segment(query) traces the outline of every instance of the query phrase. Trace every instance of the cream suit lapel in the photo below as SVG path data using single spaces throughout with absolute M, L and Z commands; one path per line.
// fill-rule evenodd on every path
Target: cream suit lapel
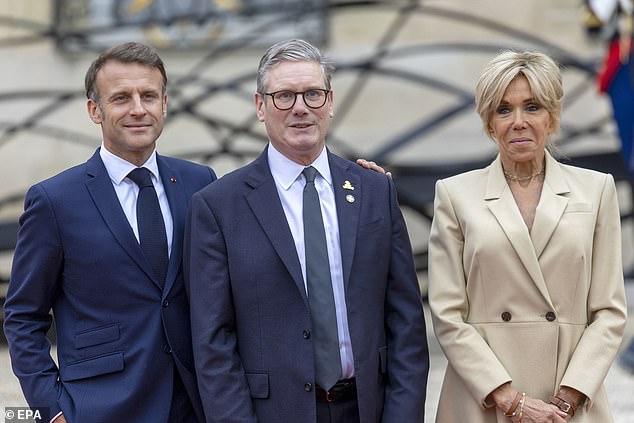
M 531 235 L 535 251 L 538 258 L 539 258 L 547 245 L 552 235 L 559 223 L 568 204 L 568 198 L 561 195 L 571 192 L 562 173 L 560 165 L 550 154 L 546 153 L 546 168 L 545 179 L 539 203 L 537 207 Z
M 505 233 L 510 243 L 538 289 L 552 308 L 549 292 L 540 268 L 535 248 L 528 230 L 506 181 L 503 172 L 499 155 L 489 167 L 486 191 L 484 200 L 487 206 L 494 216 Z

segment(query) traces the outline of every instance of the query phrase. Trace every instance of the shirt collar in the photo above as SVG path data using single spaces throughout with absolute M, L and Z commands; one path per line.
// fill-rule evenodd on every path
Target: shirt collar
M 293 183 L 295 182 L 306 166 L 302 165 L 291 160 L 281 153 L 269 142 L 267 154 L 270 169 L 274 179 L 284 190 L 288 190 Z M 315 168 L 328 184 L 332 186 L 332 180 L 328 160 L 327 150 L 324 146 L 320 154 L 310 165 Z
M 119 185 L 133 169 L 137 168 L 137 166 L 117 156 L 106 149 L 103 142 L 100 149 L 100 156 L 105 166 L 110 178 L 114 184 Z M 141 167 L 145 167 L 152 173 L 153 179 L 158 180 L 159 175 L 156 155 L 156 151 L 153 151 L 149 158 Z

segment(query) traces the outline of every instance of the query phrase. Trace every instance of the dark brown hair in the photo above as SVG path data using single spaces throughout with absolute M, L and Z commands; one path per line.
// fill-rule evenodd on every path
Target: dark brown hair
M 127 42 L 112 47 L 102 52 L 92 63 L 87 71 L 85 78 L 85 88 L 87 98 L 91 99 L 99 104 L 99 95 L 96 85 L 96 78 L 99 71 L 108 61 L 117 61 L 123 63 L 135 63 L 155 68 L 159 70 L 163 78 L 163 93 L 165 93 L 167 82 L 167 76 L 163 61 L 152 47 L 136 42 Z

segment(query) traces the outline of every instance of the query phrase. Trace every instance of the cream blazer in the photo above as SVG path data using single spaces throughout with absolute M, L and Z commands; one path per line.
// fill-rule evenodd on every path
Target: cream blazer
M 561 164 L 546 152 L 545 180 L 531 232 L 527 229 L 504 176 L 499 156 L 487 167 L 438 181 L 436 185 L 435 208 L 429 243 L 429 299 L 435 333 L 448 361 L 436 418 L 437 423 L 470 423 L 509 422 L 508 418 L 486 401 L 487 396 L 500 385 L 512 381 L 514 387 L 546 402 L 563 384 L 583 392 L 589 399 L 577 412 L 572 422 L 608 423 L 612 421 L 603 385 L 604 379 L 616 355 L 623 336 L 627 314 L 622 267 L 620 217 L 614 181 L 611 175 Z

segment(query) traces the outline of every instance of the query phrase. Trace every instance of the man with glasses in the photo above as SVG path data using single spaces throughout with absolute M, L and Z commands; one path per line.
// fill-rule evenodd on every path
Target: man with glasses
M 207 422 L 285 422 L 320 423 L 423 422 L 428 368 L 428 356 L 424 315 L 408 235 L 391 180 L 380 173 L 369 171 L 329 152 L 324 145 L 333 111 L 333 94 L 329 83 L 335 67 L 312 45 L 301 40 L 288 40 L 270 47 L 260 61 L 255 98 L 257 116 L 264 123 L 270 143 L 255 161 L 208 186 L 193 197 L 185 235 L 184 258 L 186 285 L 190 297 L 195 365 Z

